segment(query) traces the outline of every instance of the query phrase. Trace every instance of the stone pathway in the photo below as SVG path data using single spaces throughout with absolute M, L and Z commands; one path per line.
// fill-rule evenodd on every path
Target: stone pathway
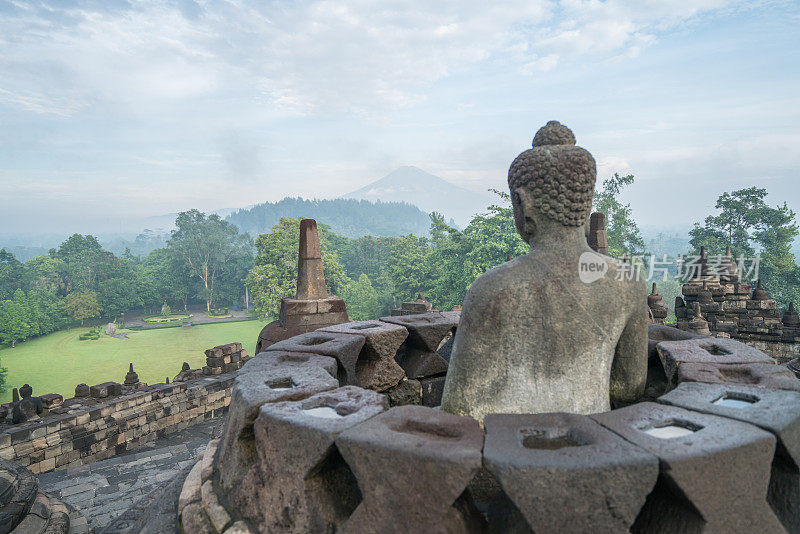
M 140 498 L 173 479 L 177 473 L 195 462 L 225 418 L 214 418 L 146 444 L 136 449 L 109 459 L 77 467 L 46 473 L 39 476 L 39 485 L 41 489 L 80 510 L 85 516 L 91 529 L 98 531 L 137 502 Z

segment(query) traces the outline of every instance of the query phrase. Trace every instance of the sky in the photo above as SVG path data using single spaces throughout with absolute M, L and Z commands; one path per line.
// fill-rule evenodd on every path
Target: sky
M 191 209 L 235 208 L 289 196 L 332 198 L 367 185 L 402 165 L 414 165 L 471 190 L 505 189 L 508 166 L 518 153 L 529 148 L 534 132 L 549 120 L 564 122 L 598 161 L 598 182 L 616 172 L 635 174 L 636 182 L 623 194 L 639 224 L 683 229 L 711 214 L 720 193 L 754 185 L 767 188 L 771 205 L 785 202 L 800 212 L 800 1 L 657 0 L 481 0 L 169 1 L 130 2 L 115 0 L 45 2 L 0 0 L 0 233 L 111 231 L 124 221 Z

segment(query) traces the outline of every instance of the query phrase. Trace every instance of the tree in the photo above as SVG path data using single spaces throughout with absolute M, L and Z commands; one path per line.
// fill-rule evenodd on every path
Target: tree
M 17 289 L 14 294 L 12 299 L 2 301 L 0 304 L 0 340 L 14 347 L 17 341 L 21 341 L 26 339 L 32 335 L 32 330 L 30 322 L 30 313 L 28 307 L 27 298 L 21 289 Z
M 79 291 L 73 292 L 67 295 L 65 303 L 65 309 L 68 314 L 75 319 L 81 321 L 82 326 L 85 319 L 99 316 L 101 310 L 96 291 Z
M 348 314 L 353 320 L 364 320 L 373 319 L 380 316 L 382 311 L 382 306 L 378 293 L 373 286 L 369 278 L 366 274 L 361 274 L 357 280 L 349 282 L 344 288 L 341 296 L 346 303 Z
M 432 302 L 443 310 L 462 303 L 468 289 L 477 277 L 493 267 L 505 262 L 509 256 L 516 257 L 529 253 L 529 246 L 517 233 L 509 194 L 492 189 L 499 197 L 500 203 L 489 206 L 486 213 L 476 215 L 464 230 L 460 231 L 446 224 L 442 216 L 435 213 L 431 215 L 431 230 L 433 253 L 431 261 L 437 267 L 431 292 Z
M 632 216 L 632 210 L 629 204 L 624 204 L 618 199 L 623 188 L 630 185 L 634 182 L 634 175 L 621 176 L 616 172 L 612 177 L 603 181 L 601 190 L 595 191 L 593 201 L 593 210 L 605 213 L 607 225 L 607 235 L 609 255 L 613 257 L 621 257 L 625 255 L 636 255 L 644 253 L 645 245 L 639 229 Z
M 432 250 L 429 245 L 428 239 L 411 234 L 394 238 L 390 242 L 388 273 L 393 285 L 393 296 L 395 305 L 403 301 L 412 300 L 419 292 L 428 293 L 433 284 L 433 277 L 434 265 L 431 260 Z
M 111 277 L 116 259 L 113 254 L 103 249 L 96 237 L 90 235 L 82 236 L 78 234 L 73 234 L 55 250 L 51 250 L 51 256 L 62 261 L 59 265 L 62 270 L 60 274 L 65 281 L 67 292 L 78 291 L 95 290 L 99 280 Z
M 185 262 L 192 276 L 197 277 L 201 283 L 200 295 L 206 302 L 206 309 L 210 312 L 215 296 L 215 285 L 217 278 L 225 269 L 226 263 L 238 256 L 251 254 L 251 244 L 248 234 L 240 234 L 235 226 L 223 220 L 219 216 L 214 214 L 208 216 L 196 210 L 179 213 L 175 222 L 177 229 L 172 232 L 167 246 Z
M 0 249 L 0 300 L 11 299 L 17 289 L 23 289 L 24 285 L 24 267 L 22 263 L 17 260 L 13 254 L 4 249 Z
M 128 277 L 116 277 L 100 282 L 98 285 L 97 297 L 100 307 L 104 312 L 107 317 L 116 317 L 129 310 L 140 308 L 144 305 L 141 295 L 141 289 L 133 272 L 132 271 Z
M 43 255 L 27 260 L 25 263 L 26 286 L 31 289 L 38 288 L 54 292 L 57 295 L 62 296 L 66 295 L 67 288 L 66 283 L 61 274 L 66 270 L 62 260 L 48 255 Z
M 255 308 L 259 314 L 269 317 L 277 317 L 281 298 L 293 297 L 296 292 L 296 285 L 299 239 L 300 219 L 282 217 L 269 233 L 259 235 L 255 240 L 256 255 L 253 267 L 245 279 Z M 333 239 L 330 230 L 321 223 L 318 227 L 327 290 L 331 294 L 338 294 L 348 282 L 336 252 L 331 249 L 330 243 Z
M 765 200 L 767 193 L 765 188 L 751 187 L 720 195 L 715 206 L 719 213 L 705 218 L 703 225 L 696 223 L 690 233 L 690 243 L 696 254 L 703 245 L 709 255 L 723 254 L 727 245 L 731 247 L 734 258 L 745 258 L 760 255 L 759 274 L 770 294 L 785 307 L 791 302 L 800 303 L 800 273 L 790 248 L 799 232 L 794 213 L 785 202 L 775 207 L 770 207 Z

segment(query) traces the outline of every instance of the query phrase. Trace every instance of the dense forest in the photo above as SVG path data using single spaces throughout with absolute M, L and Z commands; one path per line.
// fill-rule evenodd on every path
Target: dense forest
M 146 254 L 135 254 L 128 250 L 118 256 L 102 247 L 95 236 L 75 234 L 45 254 L 20 262 L 9 251 L 0 249 L 0 342 L 12 346 L 21 341 L 96 317 L 113 319 L 131 310 L 185 309 L 189 304 L 202 303 L 207 310 L 218 306 L 247 307 L 265 319 L 276 318 L 281 298 L 295 294 L 299 225 L 300 219 L 315 213 L 297 217 L 279 217 L 270 229 L 259 234 L 254 241 L 231 221 L 195 210 L 180 213 L 170 237 L 142 236 L 146 240 L 160 240 L 164 245 Z M 464 229 L 456 228 L 437 213 L 429 214 L 425 231 L 387 236 L 366 235 L 353 238 L 339 232 L 322 217 L 318 222 L 327 285 L 331 293 L 343 297 L 353 320 L 387 315 L 390 309 L 422 292 L 438 309 L 446 310 L 461 303 L 472 282 L 485 271 L 513 257 L 527 253 L 528 246 L 517 235 L 508 194 L 497 192 L 497 203 L 476 215 Z M 785 204 L 773 208 L 765 203 L 766 189 L 750 188 L 721 194 L 716 205 L 717 212 L 696 223 L 684 253 L 696 254 L 703 245 L 710 254 L 719 254 L 730 244 L 736 256 L 757 256 L 760 260 L 760 275 L 768 292 L 783 307 L 800 302 L 800 270 L 790 249 L 798 232 L 795 215 Z M 610 256 L 642 259 L 643 273 L 648 270 L 649 249 L 634 221 L 631 206 L 620 201 L 620 192 L 633 182 L 633 176 L 613 176 L 603 181 L 595 194 L 593 209 L 606 213 Z M 670 306 L 681 290 L 675 263 L 665 280 L 656 280 L 666 303 Z M 293 206 L 369 206 L 369 202 L 343 201 L 308 202 L 298 199 L 265 206 Z M 394 217 L 413 206 L 391 204 L 374 204 L 363 213 L 386 209 Z
M 410 234 L 427 235 L 429 223 L 428 215 L 415 206 L 402 202 L 373 202 L 351 199 L 311 200 L 287 197 L 280 201 L 272 203 L 268 202 L 234 212 L 226 219 L 245 232 L 255 235 L 270 231 L 282 218 L 311 218 L 323 221 L 337 234 L 351 238 L 357 238 L 365 235 L 386 236 L 396 236 Z

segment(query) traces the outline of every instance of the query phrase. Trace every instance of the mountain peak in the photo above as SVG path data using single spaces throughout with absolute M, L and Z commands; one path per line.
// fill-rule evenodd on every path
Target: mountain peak
M 375 201 L 403 201 L 417 206 L 427 212 L 436 211 L 456 220 L 459 225 L 466 225 L 474 214 L 484 211 L 495 200 L 487 193 L 478 193 L 454 184 L 414 166 L 401 166 L 380 179 L 341 197 Z

